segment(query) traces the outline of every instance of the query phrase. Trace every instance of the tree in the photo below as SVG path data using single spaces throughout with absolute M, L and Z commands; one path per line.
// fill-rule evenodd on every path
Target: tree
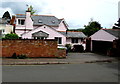
M 11 19 L 10 15 L 8 11 L 7 11 L 3 14 L 2 18 L 7 19 Z
M 82 31 L 82 32 L 88 36 L 90 36 L 102 28 L 100 23 L 96 21 L 91 20 L 88 25 L 83 26 L 86 28 Z
M 117 20 L 118 23 L 113 24 L 116 26 L 113 26 L 113 29 L 120 29 L 120 17 L 118 21 Z
M 19 39 L 19 36 L 16 34 L 10 33 L 12 34 L 6 34 L 4 38 L 2 39 Z
M 36 10 L 34 10 L 32 5 L 31 4 L 28 8 L 28 11 L 32 12 L 31 13 L 32 16 L 35 12 L 36 14 Z M 27 4 L 27 6 L 28 6 L 28 5 Z

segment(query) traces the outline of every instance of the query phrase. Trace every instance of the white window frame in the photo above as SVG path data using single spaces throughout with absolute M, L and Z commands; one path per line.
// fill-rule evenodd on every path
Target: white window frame
M 25 19 L 24 19 L 18 19 L 17 23 L 18 22 L 18 25 L 25 25 Z M 21 23 L 21 20 L 24 20 L 24 24 Z M 20 20 L 20 23 L 19 21 Z

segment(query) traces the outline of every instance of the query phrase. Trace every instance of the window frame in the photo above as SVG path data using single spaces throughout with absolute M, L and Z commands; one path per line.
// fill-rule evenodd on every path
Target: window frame
M 71 43 L 78 43 L 78 38 L 71 38 Z
M 18 25 L 25 25 L 25 19 L 18 19 Z
M 56 39 L 58 44 L 62 44 L 62 37 L 55 37 L 55 39 Z

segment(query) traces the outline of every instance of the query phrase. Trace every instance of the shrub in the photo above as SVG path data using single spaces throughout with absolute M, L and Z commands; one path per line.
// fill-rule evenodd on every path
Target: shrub
M 58 48 L 58 50 L 67 50 L 64 48 Z
M 28 57 L 24 54 L 23 54 L 16 56 L 20 59 L 24 59 Z
M 13 53 L 12 58 L 15 58 L 16 60 L 17 56 L 16 53 Z
M 67 47 L 68 52 L 71 51 L 71 44 L 66 44 L 65 47 Z
M 24 54 L 18 55 L 15 54 L 17 53 L 13 53 L 12 58 L 19 59 L 24 59 L 28 57 Z
M 10 34 L 6 34 L 4 38 L 1 39 L 19 39 L 19 36 L 16 34 L 12 34 L 14 33 Z

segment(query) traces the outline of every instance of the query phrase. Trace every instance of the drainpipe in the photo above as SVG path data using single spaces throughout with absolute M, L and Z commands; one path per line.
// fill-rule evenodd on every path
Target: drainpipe
M 68 28 L 66 31 L 66 36 L 67 34 Z

